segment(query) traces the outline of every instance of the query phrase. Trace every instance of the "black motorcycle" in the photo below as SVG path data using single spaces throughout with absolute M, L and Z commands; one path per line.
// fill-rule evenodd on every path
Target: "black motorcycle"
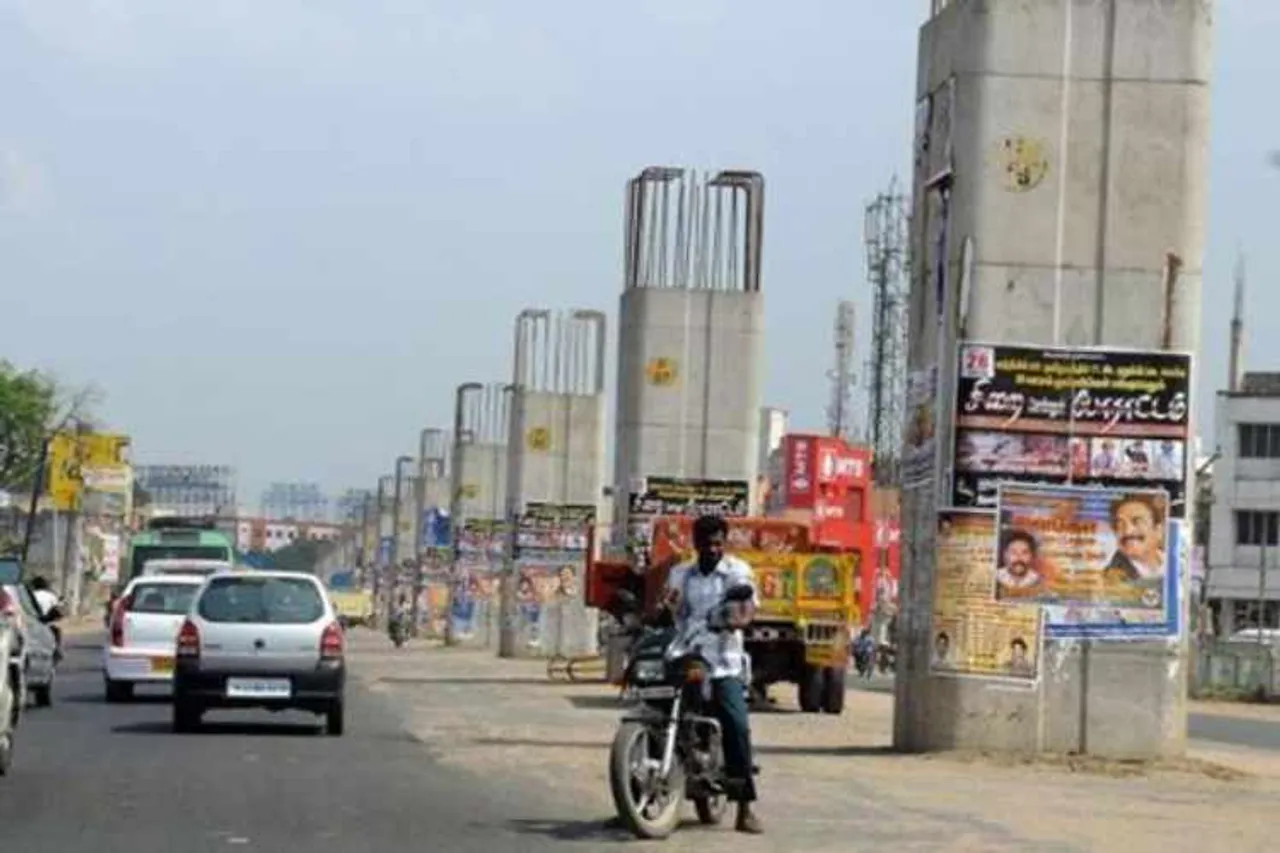
M 681 636 L 671 627 L 649 628 L 633 647 L 624 677 L 625 695 L 636 702 L 623 718 L 611 747 L 609 770 L 611 790 L 619 818 L 627 829 L 641 839 L 666 839 L 678 826 L 682 801 L 691 799 L 700 823 L 714 826 L 724 818 L 726 803 L 721 726 L 712 709 L 711 665 L 699 653 L 688 651 L 697 635 Z M 726 631 L 728 604 L 751 599 L 751 587 L 730 589 L 707 631 Z
M 408 627 L 406 618 L 400 615 L 396 615 L 391 617 L 388 627 L 389 637 L 395 648 L 399 649 L 408 641 Z

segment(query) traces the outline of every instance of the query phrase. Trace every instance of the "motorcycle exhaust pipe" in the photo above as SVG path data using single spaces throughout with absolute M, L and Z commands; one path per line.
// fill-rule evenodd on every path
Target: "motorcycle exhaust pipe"
M 666 728 L 662 762 L 660 769 L 660 776 L 664 781 L 669 778 L 674 760 L 676 742 L 678 731 L 682 698 L 678 693 L 673 701 L 671 712 Z

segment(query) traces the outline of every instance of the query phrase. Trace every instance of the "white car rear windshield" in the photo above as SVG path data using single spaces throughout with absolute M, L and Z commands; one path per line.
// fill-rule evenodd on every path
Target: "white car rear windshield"
M 324 603 L 314 582 L 299 578 L 278 578 L 244 575 L 238 576 L 216 577 L 210 581 L 197 605 L 199 616 L 208 622 L 278 624 L 306 624 L 319 620 L 324 614 Z
M 135 585 L 127 612 L 176 615 L 188 613 L 199 586 L 191 583 L 182 584 L 168 583 L 158 581 Z

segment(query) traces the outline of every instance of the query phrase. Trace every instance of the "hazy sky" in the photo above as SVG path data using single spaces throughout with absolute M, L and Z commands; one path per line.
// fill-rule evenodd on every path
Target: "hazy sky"
M 517 310 L 532 305 L 617 309 L 624 182 L 646 164 L 758 169 L 768 178 L 764 282 L 768 321 L 767 402 L 790 409 L 796 428 L 821 426 L 834 305 L 842 297 L 870 306 L 862 270 L 862 213 L 866 200 L 909 166 L 917 31 L 928 2 L 725 0 L 541 0 L 217 0 L 0 0 L 0 273 L 3 277 L 4 356 L 102 387 L 107 420 L 134 435 L 140 461 L 234 463 L 250 504 L 268 479 L 315 479 L 332 488 L 372 485 L 396 453 L 412 450 L 419 427 L 447 425 L 456 383 L 508 376 L 510 324 Z M 1251 366 L 1280 368 L 1279 289 L 1267 287 L 1280 272 L 1273 198 L 1280 190 L 1280 172 L 1266 167 L 1265 152 L 1280 145 L 1280 115 L 1270 107 L 1280 69 L 1280 5 L 1272 0 L 1219 1 L 1209 245 L 1199 400 L 1207 405 L 1224 374 L 1231 269 L 1238 245 L 1250 258 Z

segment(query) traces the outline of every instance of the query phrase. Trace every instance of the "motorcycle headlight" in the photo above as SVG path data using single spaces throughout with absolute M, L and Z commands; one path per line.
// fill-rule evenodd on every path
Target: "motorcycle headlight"
M 665 668 L 663 660 L 643 660 L 636 663 L 633 673 L 633 679 L 638 682 L 645 682 L 662 681 L 665 677 Z

